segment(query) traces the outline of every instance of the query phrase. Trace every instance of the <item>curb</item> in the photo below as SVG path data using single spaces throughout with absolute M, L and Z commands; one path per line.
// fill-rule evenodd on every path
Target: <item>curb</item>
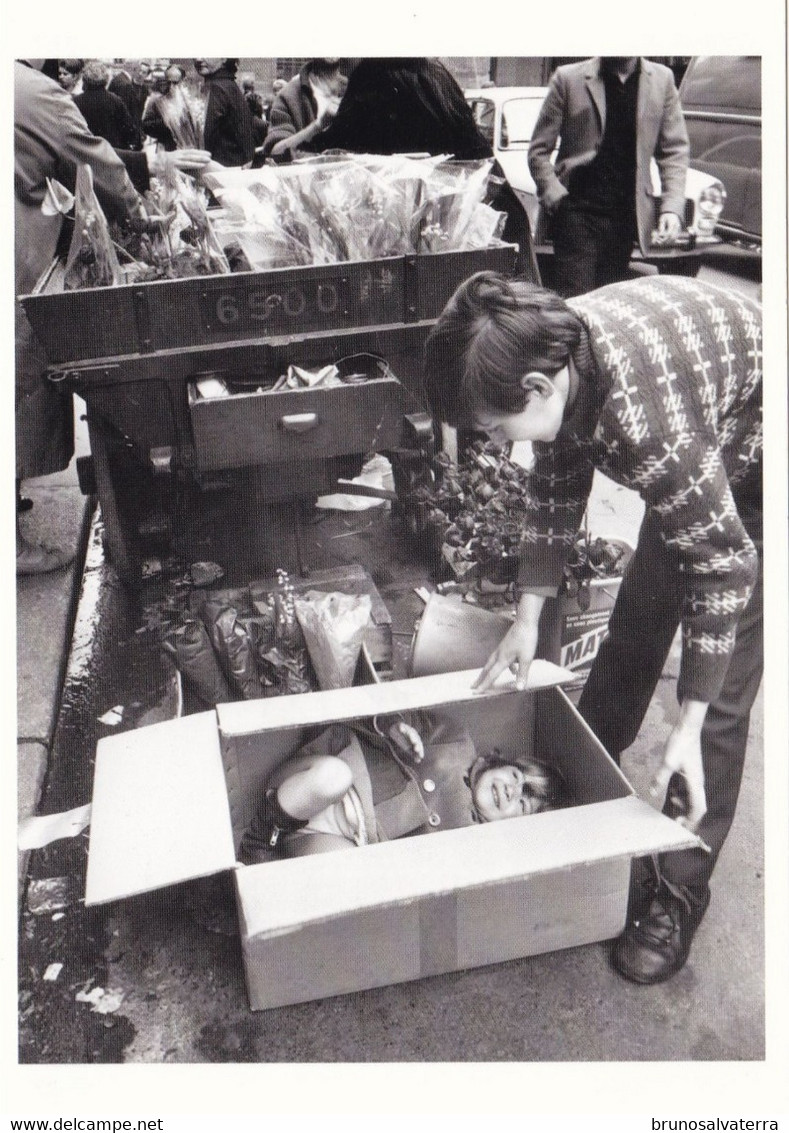
M 49 685 L 51 704 L 38 706 L 40 725 L 30 730 L 35 734 L 17 736 L 17 820 L 36 815 L 45 791 L 50 759 L 58 724 L 62 694 L 81 590 L 87 547 L 96 504 L 94 497 L 81 497 L 82 507 L 75 529 L 76 554 L 60 584 L 40 591 L 35 595 L 36 613 L 47 627 L 51 625 L 59 643 L 58 653 L 51 658 L 49 672 L 40 683 Z M 20 899 L 24 893 L 30 856 L 29 850 L 18 854 L 18 886 Z M 17 642 L 17 664 L 20 669 L 20 657 L 25 657 L 25 641 Z M 17 603 L 20 608 L 29 600 L 23 591 L 17 590 Z M 18 680 L 17 697 L 21 695 Z

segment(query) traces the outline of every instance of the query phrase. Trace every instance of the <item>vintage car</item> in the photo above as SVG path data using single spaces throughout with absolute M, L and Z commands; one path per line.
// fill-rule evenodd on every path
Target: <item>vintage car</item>
M 752 56 L 695 56 L 691 60 L 678 90 L 689 133 L 691 160 L 698 169 L 711 176 L 725 179 L 727 198 L 716 232 L 740 251 L 757 255 L 761 252 L 762 220 L 761 200 L 762 180 L 761 127 L 761 58 Z
M 549 274 L 549 260 L 552 250 L 537 196 L 537 189 L 528 167 L 527 154 L 534 127 L 548 87 L 488 87 L 466 90 L 465 97 L 472 110 L 479 130 L 491 143 L 495 156 L 511 186 L 526 210 L 534 234 L 535 248 L 542 267 Z M 718 177 L 689 168 L 687 176 L 684 228 L 675 245 L 651 249 L 646 258 L 634 245 L 633 262 L 645 260 L 662 271 L 677 274 L 695 275 L 700 266 L 700 253 L 722 243 L 715 229 L 726 199 L 726 190 Z M 660 197 L 660 182 L 657 164 L 653 161 L 652 176 L 655 198 Z

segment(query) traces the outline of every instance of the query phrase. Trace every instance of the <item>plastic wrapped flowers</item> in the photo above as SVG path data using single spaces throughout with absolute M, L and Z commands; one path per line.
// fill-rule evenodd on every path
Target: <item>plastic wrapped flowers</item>
M 265 270 L 288 266 L 377 259 L 394 256 L 487 248 L 498 243 L 507 217 L 485 204 L 492 161 L 459 162 L 442 157 L 413 158 L 402 155 L 346 155 L 310 158 L 287 166 L 266 166 L 260 169 L 211 171 L 204 178 L 223 208 L 224 216 L 216 221 L 215 232 L 237 270 Z

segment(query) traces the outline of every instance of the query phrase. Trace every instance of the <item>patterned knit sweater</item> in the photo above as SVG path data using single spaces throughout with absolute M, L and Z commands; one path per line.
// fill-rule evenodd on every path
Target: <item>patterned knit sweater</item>
M 525 589 L 555 593 L 562 579 L 562 569 L 584 513 L 595 467 L 617 482 L 638 491 L 657 520 L 665 543 L 676 555 L 679 584 L 683 590 L 683 650 L 680 684 L 681 696 L 708 701 L 719 693 L 734 643 L 737 620 L 752 591 L 757 565 L 756 549 L 743 525 L 734 496 L 761 501 L 761 306 L 736 293 L 682 277 L 658 276 L 613 285 L 569 301 L 588 331 L 574 358 L 581 379 L 575 401 L 556 440 L 535 445 L 533 522 L 525 532 L 519 579 Z

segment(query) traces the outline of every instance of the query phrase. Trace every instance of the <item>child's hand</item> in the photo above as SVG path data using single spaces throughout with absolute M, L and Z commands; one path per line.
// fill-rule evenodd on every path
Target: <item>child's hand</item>
M 425 753 L 424 744 L 417 730 L 404 722 L 399 722 L 391 726 L 388 730 L 389 737 L 398 749 L 415 763 L 421 762 L 424 758 Z

